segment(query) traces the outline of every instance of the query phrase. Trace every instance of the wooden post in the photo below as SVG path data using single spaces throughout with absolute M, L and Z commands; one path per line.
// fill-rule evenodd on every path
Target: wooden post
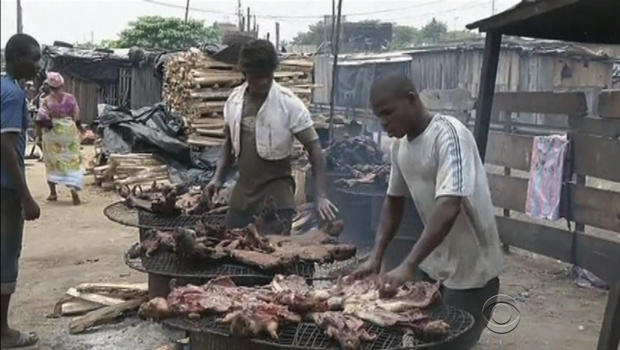
M 480 86 L 479 91 L 476 112 L 476 117 L 474 130 L 474 134 L 481 158 L 484 162 L 492 109 L 500 49 L 502 34 L 497 32 L 487 32 L 486 35 Z
M 500 120 L 502 120 L 504 124 L 504 132 L 508 133 L 512 133 L 512 119 L 511 121 L 512 114 L 509 112 L 502 111 L 499 112 Z M 510 253 L 510 245 L 507 243 L 502 243 L 502 248 L 505 253 Z M 511 175 L 511 167 L 504 167 L 504 175 L 509 176 Z M 510 217 L 510 209 L 503 208 L 503 217 Z
M 19 34 L 23 33 L 22 11 L 21 1 L 19 0 L 17 0 L 17 33 Z
M 190 0 L 188 0 L 186 1 L 185 16 L 185 22 L 189 21 L 188 20 L 188 18 L 189 8 Z
M 341 14 L 342 4 L 342 0 L 339 0 L 338 5 L 338 12 L 337 16 L 334 51 L 333 52 L 334 57 L 333 61 L 332 74 L 332 86 L 330 98 L 330 108 L 329 131 L 329 144 L 331 145 L 333 142 L 333 127 L 335 96 L 336 96 L 338 81 L 338 56 L 339 50 L 340 28 Z
M 620 342 L 620 281 L 616 281 L 612 287 L 608 296 L 604 317 L 600 334 L 597 350 L 617 350 Z
M 275 25 L 275 47 L 277 52 L 279 52 L 280 34 L 280 26 L 279 22 L 276 22 Z

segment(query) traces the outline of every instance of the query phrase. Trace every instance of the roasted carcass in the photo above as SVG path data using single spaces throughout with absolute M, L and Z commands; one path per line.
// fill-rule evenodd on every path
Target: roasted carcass
M 125 186 L 119 190 L 119 194 L 124 198 L 128 207 L 135 208 L 139 208 L 154 213 L 164 215 L 199 215 L 209 213 L 220 213 L 222 208 L 226 210 L 230 195 L 230 188 L 222 189 L 215 198 L 210 198 L 203 189 L 198 187 L 189 189 L 182 186 L 164 185 L 159 185 L 154 182 L 150 189 L 144 190 L 139 185 L 132 188 Z
M 175 252 L 181 260 L 198 261 L 227 259 L 266 270 L 279 270 L 301 261 L 306 262 L 328 262 L 336 260 L 346 260 L 355 255 L 356 247 L 348 244 L 338 244 L 333 236 L 318 230 L 312 230 L 304 234 L 292 236 L 272 235 L 263 235 L 259 233 L 256 226 L 252 225 L 242 229 L 227 229 L 221 226 L 214 226 L 201 222 L 193 229 L 180 228 L 173 231 L 152 230 L 148 232 L 137 249 L 132 250 L 132 258 L 141 255 L 149 256 L 158 251 Z
M 150 189 L 143 191 L 141 186 L 135 186 L 130 189 L 129 186 L 124 186 L 120 188 L 119 193 L 125 200 L 126 205 L 131 208 L 139 208 L 151 212 L 166 215 L 174 215 L 179 213 L 179 210 L 176 206 L 176 199 L 180 189 L 179 187 L 167 185 L 158 185 L 154 182 Z
M 433 319 L 424 311 L 440 299 L 439 284 L 432 284 L 424 282 L 409 282 L 398 288 L 396 294 L 386 298 L 380 297 L 378 280 L 374 279 L 361 280 L 348 284 L 341 282 L 329 289 L 317 289 L 310 287 L 302 277 L 293 275 L 289 276 L 276 275 L 270 285 L 258 287 L 238 287 L 227 277 L 217 278 L 201 286 L 190 285 L 179 287 L 172 285 L 168 298 L 156 298 L 142 305 L 139 313 L 145 317 L 157 319 L 175 316 L 185 316 L 194 318 L 209 314 L 221 317 L 220 321 L 230 325 L 231 334 L 243 336 L 255 336 L 263 333 L 277 339 L 278 327 L 285 324 L 299 322 L 304 319 L 314 322 L 325 331 L 326 335 L 337 341 L 343 349 L 358 349 L 364 342 L 373 341 L 377 337 L 366 329 L 365 322 L 385 327 L 399 328 L 417 336 L 446 335 L 451 328 L 445 321 Z
M 384 155 L 379 146 L 371 139 L 363 137 L 354 137 L 336 143 L 327 150 L 327 162 L 330 172 L 339 174 L 340 178 L 335 181 L 336 186 L 353 187 L 359 184 L 374 184 L 386 186 L 389 178 L 390 166 L 384 160 Z

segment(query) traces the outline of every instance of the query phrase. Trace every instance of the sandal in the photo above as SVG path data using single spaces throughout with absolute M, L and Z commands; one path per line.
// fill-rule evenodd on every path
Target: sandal
M 49 195 L 46 200 L 52 202 L 58 201 L 56 200 L 58 199 L 57 195 Z
M 38 343 L 39 339 L 36 333 L 32 332 L 26 333 L 18 332 L 17 338 L 10 340 L 3 340 L 0 344 L 1 349 L 8 349 L 21 348 L 25 347 L 32 346 Z

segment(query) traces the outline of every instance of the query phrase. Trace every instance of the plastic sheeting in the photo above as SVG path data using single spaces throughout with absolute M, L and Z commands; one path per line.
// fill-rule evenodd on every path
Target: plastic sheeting
M 119 77 L 119 67 L 131 67 L 131 62 L 128 56 L 124 56 L 106 52 L 102 52 L 91 50 L 85 50 L 55 46 L 44 46 L 42 53 L 42 65 L 46 70 L 58 71 L 86 81 L 95 82 L 101 85 L 116 83 Z
M 211 178 L 215 170 L 217 155 L 214 150 L 199 152 L 193 152 L 187 144 L 179 139 L 184 135 L 182 120 L 177 116 L 171 113 L 163 103 L 159 103 L 152 106 L 134 110 L 106 105 L 102 107 L 99 119 L 99 129 L 103 136 L 103 150 L 104 154 L 117 153 L 153 153 L 165 160 L 169 167 L 169 177 L 172 182 L 193 185 L 199 185 L 207 183 Z

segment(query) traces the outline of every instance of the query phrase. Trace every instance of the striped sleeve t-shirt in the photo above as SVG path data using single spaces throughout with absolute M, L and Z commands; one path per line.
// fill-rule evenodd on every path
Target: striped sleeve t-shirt
M 486 172 L 479 155 L 473 135 L 458 119 L 448 116 L 437 114 L 422 134 L 411 140 L 405 137 L 393 141 L 391 155 L 392 166 L 388 190 L 388 194 L 394 196 L 411 196 L 422 220 L 426 226 L 437 199 L 443 196 L 455 196 L 462 197 L 462 207 L 453 227 L 444 241 L 420 265 L 421 269 L 435 279 L 442 279 L 446 287 L 454 289 L 466 289 L 482 287 L 491 279 L 499 275 L 502 265 L 502 256 Z

